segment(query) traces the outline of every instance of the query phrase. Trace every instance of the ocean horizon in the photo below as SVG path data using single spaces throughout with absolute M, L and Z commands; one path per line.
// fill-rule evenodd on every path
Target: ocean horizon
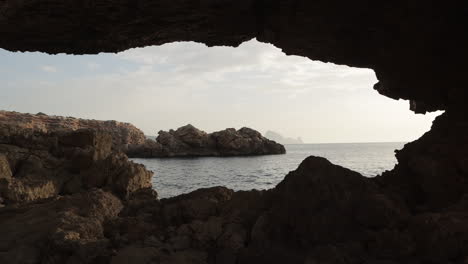
M 309 156 L 317 156 L 326 158 L 331 162 L 358 172 L 367 177 L 374 177 L 385 171 L 393 168 L 396 163 L 395 150 L 401 149 L 407 142 L 364 142 L 360 143 L 319 143 L 285 144 L 286 154 L 276 155 L 229 157 L 184 157 L 143 159 L 139 158 L 131 159 L 135 162 L 145 165 L 147 169 L 152 170 L 155 174 L 152 179 L 153 187 L 158 193 L 161 198 L 167 198 L 198 189 L 216 186 L 224 186 L 234 190 L 269 189 L 274 187 L 291 171 L 295 170 L 303 160 Z

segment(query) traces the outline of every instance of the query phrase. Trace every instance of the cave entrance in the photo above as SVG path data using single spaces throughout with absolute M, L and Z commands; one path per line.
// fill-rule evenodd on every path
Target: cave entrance
M 393 167 L 395 161 L 393 154 L 394 148 L 401 148 L 404 143 L 415 139 L 428 130 L 435 114 L 423 116 L 412 114 L 406 101 L 396 101 L 380 95 L 371 87 L 377 82 L 374 71 L 314 61 L 302 57 L 286 55 L 272 45 L 251 40 L 236 48 L 226 47 L 209 48 L 202 44 L 191 42 L 181 42 L 130 50 L 116 54 L 85 55 L 79 56 L 0 52 L 0 77 L 4 81 L 1 88 L 0 109 L 30 113 L 41 113 L 101 120 L 118 120 L 132 123 L 149 136 L 155 136 L 158 130 L 174 129 L 189 123 L 208 132 L 234 127 L 250 127 L 264 133 L 271 130 L 270 135 L 279 134 L 286 140 L 294 139 L 298 145 L 287 145 L 288 155 L 221 159 L 169 159 L 153 161 L 137 160 L 156 171 L 155 186 L 163 197 L 182 193 L 202 187 L 221 185 L 236 189 L 267 188 L 275 186 L 289 170 L 296 168 L 300 161 L 308 155 L 324 156 L 334 162 L 370 176 Z M 303 143 L 313 143 L 306 147 Z

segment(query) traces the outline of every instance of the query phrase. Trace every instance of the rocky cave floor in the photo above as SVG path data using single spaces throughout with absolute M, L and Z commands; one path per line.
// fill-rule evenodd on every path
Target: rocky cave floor
M 2 205 L 0 212 L 0 263 L 233 263 L 305 263 L 309 264 L 330 263 L 468 263 L 468 214 L 466 144 L 456 135 L 465 135 L 468 126 L 460 122 L 451 122 L 452 117 L 447 111 L 435 120 L 432 129 L 415 142 L 407 144 L 397 155 L 399 163 L 394 169 L 374 178 L 365 178 L 358 173 L 333 164 L 321 157 L 309 157 L 273 189 L 264 191 L 235 191 L 222 187 L 206 188 L 172 198 L 159 200 L 150 183 L 153 174 L 140 165 L 133 163 L 123 154 L 112 150 L 112 138 L 108 133 L 91 130 L 80 130 L 73 132 L 40 133 L 27 130 L 14 131 L 3 127 L 0 134 L 0 194 Z

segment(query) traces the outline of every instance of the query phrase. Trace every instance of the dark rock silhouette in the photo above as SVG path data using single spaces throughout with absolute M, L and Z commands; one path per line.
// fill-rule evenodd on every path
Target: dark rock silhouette
M 432 174 L 420 172 L 427 170 L 427 163 L 406 160 L 418 153 L 418 160 L 432 158 L 431 164 L 438 167 L 447 165 L 447 159 L 434 154 L 442 153 L 441 146 L 453 144 L 460 141 L 446 137 L 450 116 L 444 114 L 434 122 L 433 129 L 416 142 L 408 144 L 398 155 L 400 163 L 394 170 L 375 178 L 367 178 L 354 171 L 332 164 L 324 158 L 309 157 L 273 189 L 265 191 L 235 191 L 222 187 L 207 188 L 159 201 L 156 192 L 150 189 L 151 173 L 131 162 L 121 153 L 111 149 L 112 141 L 109 134 L 93 130 L 81 130 L 70 132 L 43 133 L 26 129 L 0 138 L 0 200 L 4 206 L 0 210 L 0 231 L 2 235 L 0 258 L 1 263 L 124 263 L 131 261 L 171 263 L 304 263 L 315 261 L 326 263 L 441 263 L 447 260 L 463 260 L 468 247 L 464 243 L 468 235 L 468 205 L 463 184 L 453 179 L 461 179 L 464 163 L 460 161 L 458 170 L 441 170 L 446 178 L 430 167 Z M 429 141 L 436 141 L 440 144 L 437 149 L 427 149 L 422 146 Z M 192 144 L 203 145 L 203 141 L 195 140 Z
M 76 5 L 68 5 L 58 0 L 50 0 L 45 4 L 39 0 L 26 1 L 7 0 L 0 2 L 0 47 L 12 51 L 40 51 L 49 53 L 94 54 L 102 52 L 117 52 L 132 48 L 163 44 L 178 41 L 197 41 L 212 46 L 216 45 L 235 46 L 254 38 L 260 41 L 273 44 L 289 55 L 298 55 L 321 61 L 374 69 L 379 82 L 373 87 L 380 93 L 391 98 L 411 100 L 410 106 L 414 111 L 422 112 L 446 109 L 449 104 L 460 95 L 466 94 L 464 73 L 468 67 L 463 63 L 468 57 L 468 52 L 464 48 L 468 43 L 468 37 L 463 34 L 468 18 L 465 14 L 466 4 L 461 1 L 453 4 L 442 1 L 414 2 L 399 0 L 386 4 L 369 0 L 344 1 L 309 1 L 287 0 L 251 1 L 221 1 L 209 0 L 198 2 L 182 0 L 178 3 L 143 0 L 127 5 L 113 0 L 97 5 L 78 0 Z M 32 21 L 26 18 L 33 17 Z
M 231 128 L 209 134 L 196 128 L 189 124 L 176 130 L 164 131 L 159 131 L 156 141 L 149 139 L 146 140 L 145 144 L 134 145 L 130 145 L 126 152 L 129 157 L 151 158 L 152 157 L 172 157 L 221 156 L 265 155 L 270 154 L 283 154 L 286 152 L 284 146 L 264 137 L 258 132 L 252 129 L 245 127 L 238 130 Z

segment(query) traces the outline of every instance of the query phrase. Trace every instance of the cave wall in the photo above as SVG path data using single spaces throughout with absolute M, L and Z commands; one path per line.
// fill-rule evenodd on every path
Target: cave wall
M 447 109 L 461 97 L 465 97 L 464 79 L 467 39 L 464 26 L 468 20 L 466 4 L 461 2 L 429 1 L 403 1 L 379 2 L 367 0 L 344 1 L 268 0 L 157 0 L 111 0 L 105 1 L 71 0 L 64 1 L 52 0 L 0 0 L 0 47 L 12 51 L 38 51 L 50 53 L 91 54 L 102 52 L 118 52 L 131 48 L 162 44 L 177 41 L 198 41 L 210 46 L 217 45 L 236 46 L 243 42 L 253 38 L 272 44 L 282 49 L 286 54 L 304 56 L 311 59 L 374 69 L 379 81 L 374 88 L 382 94 L 395 99 L 408 99 L 412 110 L 419 113 Z

